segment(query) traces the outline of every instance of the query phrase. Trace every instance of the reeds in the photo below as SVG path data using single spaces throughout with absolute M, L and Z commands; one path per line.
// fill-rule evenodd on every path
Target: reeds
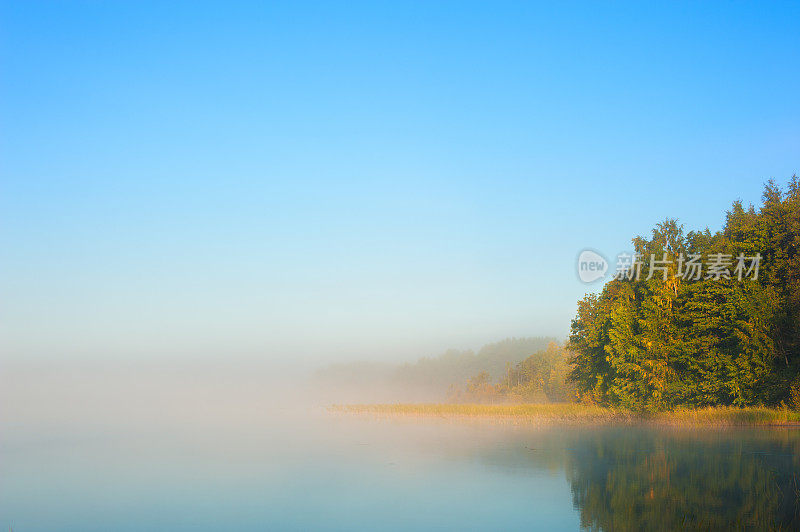
M 436 417 L 448 419 L 469 418 L 516 422 L 586 424 L 651 423 L 678 426 L 759 426 L 800 424 L 800 412 L 786 408 L 751 407 L 747 408 L 726 407 L 686 408 L 650 413 L 588 405 L 567 403 L 529 404 L 458 404 L 436 403 L 404 403 L 400 404 L 363 404 L 335 405 L 330 408 L 332 412 L 390 417 L 398 416 L 411 417 Z

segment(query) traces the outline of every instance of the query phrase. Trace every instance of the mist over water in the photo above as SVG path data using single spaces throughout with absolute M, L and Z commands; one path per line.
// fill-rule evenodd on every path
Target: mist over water
M 313 393 L 312 382 L 302 377 L 287 378 L 263 365 L 239 363 L 195 365 L 24 365 L 4 365 L 0 379 L 0 451 L 0 524 L 19 530 L 351 530 L 432 528 L 573 530 L 583 525 L 618 529 L 669 528 L 685 523 L 712 526 L 755 523 L 797 524 L 800 435 L 796 429 L 767 430 L 681 431 L 639 427 L 558 427 L 449 422 L 436 419 L 381 419 L 328 413 L 329 393 Z

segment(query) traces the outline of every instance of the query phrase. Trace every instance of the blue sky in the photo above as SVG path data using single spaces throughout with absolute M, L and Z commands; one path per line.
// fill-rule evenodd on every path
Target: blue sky
M 614 255 L 666 216 L 678 217 L 688 228 L 719 228 L 733 199 L 757 204 L 767 178 L 783 183 L 800 168 L 800 33 L 800 3 L 711 3 L 617 4 L 429 3 L 300 4 L 218 3 L 2 2 L 0 22 L 0 343 L 6 356 L 35 357 L 253 356 L 273 360 L 395 359 L 434 354 L 448 347 L 473 347 L 508 336 L 567 333 L 578 297 L 599 287 L 580 284 L 573 269 L 577 253 L 587 246 Z

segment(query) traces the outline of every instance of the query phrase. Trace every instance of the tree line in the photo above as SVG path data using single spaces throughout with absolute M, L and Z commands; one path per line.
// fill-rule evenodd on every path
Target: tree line
M 573 352 L 569 377 L 575 386 L 578 399 L 604 405 L 658 410 L 677 406 L 748 405 L 775 405 L 800 399 L 800 180 L 793 175 L 785 192 L 771 180 L 765 186 L 760 209 L 734 202 L 720 231 L 688 231 L 673 218 L 657 224 L 649 238 L 638 236 L 631 241 L 646 272 L 658 260 L 659 276 L 621 275 L 605 284 L 600 294 L 590 294 L 579 301 L 577 315 L 572 322 L 568 348 Z M 690 255 L 725 257 L 736 265 L 736 257 L 760 257 L 758 274 L 745 277 L 724 270 L 722 275 L 686 277 L 680 269 Z
M 452 384 L 448 392 L 448 402 L 486 403 L 515 402 L 542 403 L 547 402 L 568 402 L 576 397 L 575 385 L 568 380 L 570 369 L 571 352 L 552 340 L 545 349 L 538 351 L 517 363 L 506 362 L 504 371 L 498 380 L 485 370 L 470 378 L 462 388 Z

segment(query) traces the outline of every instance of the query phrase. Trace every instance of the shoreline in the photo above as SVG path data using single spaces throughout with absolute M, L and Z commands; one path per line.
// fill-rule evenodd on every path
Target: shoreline
M 333 405 L 327 408 L 329 412 L 348 415 L 371 416 L 381 418 L 413 418 L 440 419 L 458 421 L 486 420 L 501 423 L 526 424 L 601 425 L 628 425 L 643 424 L 667 426 L 706 427 L 800 427 L 800 411 L 784 408 L 752 407 L 718 407 L 684 408 L 667 411 L 645 413 L 624 409 L 567 403 L 537 404 L 532 403 L 504 404 L 407 403 L 390 404 L 353 404 Z

